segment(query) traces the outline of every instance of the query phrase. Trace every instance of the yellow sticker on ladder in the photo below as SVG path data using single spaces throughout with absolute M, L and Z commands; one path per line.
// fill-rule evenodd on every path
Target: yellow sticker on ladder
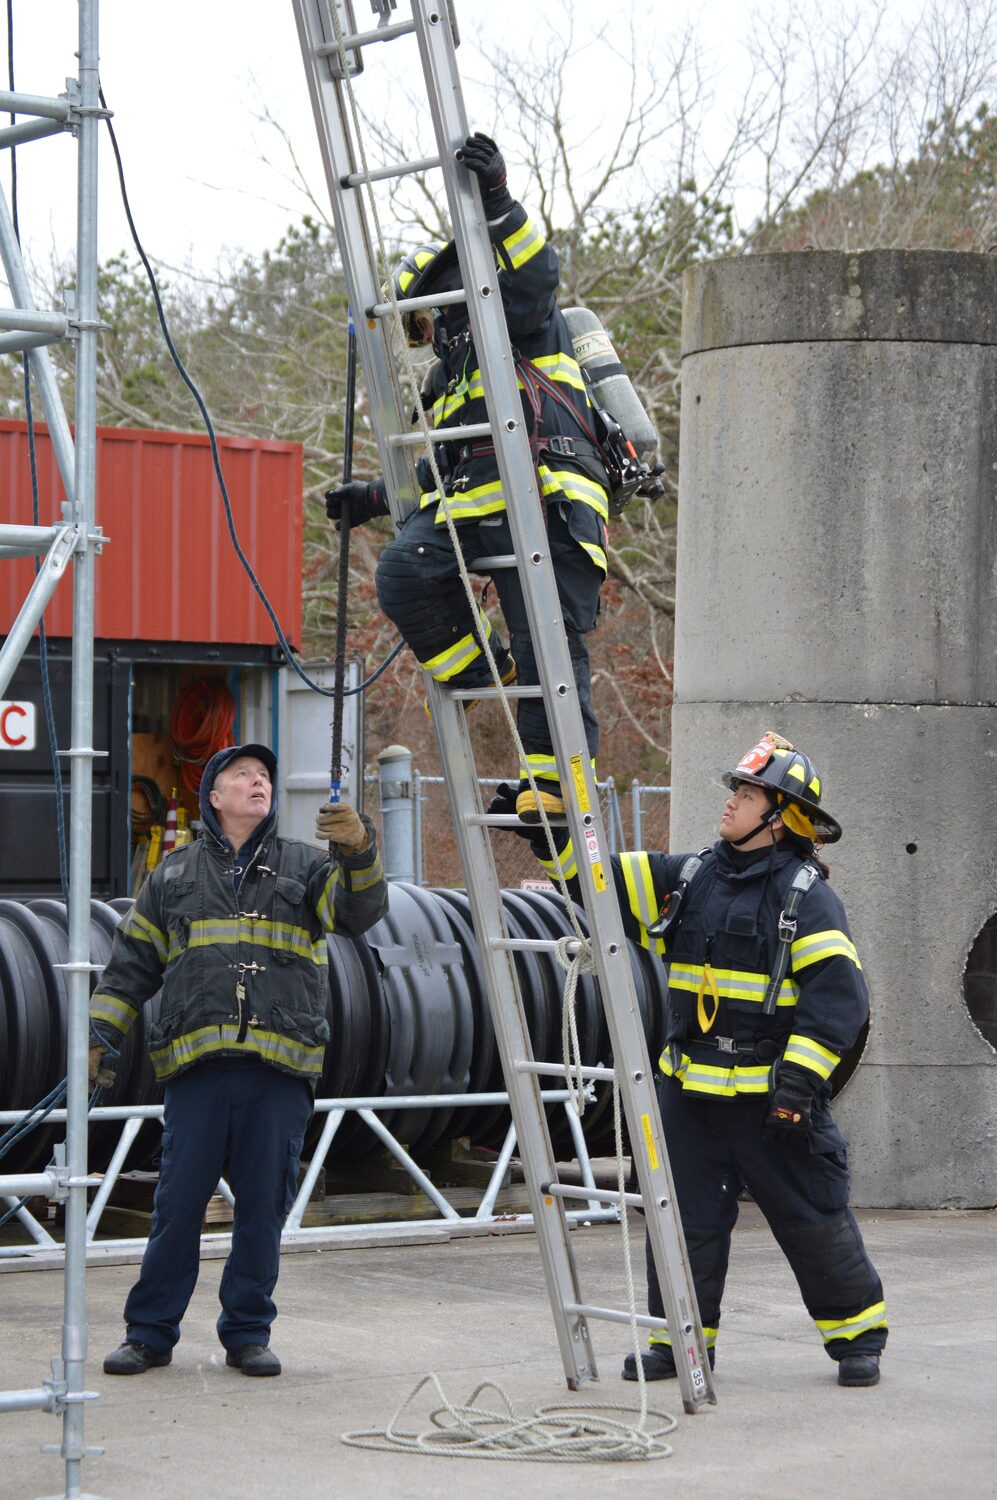
M 584 774 L 584 764 L 583 759 L 579 754 L 571 757 L 569 762 L 579 808 L 583 812 L 590 811 L 590 802 L 588 796 Z
M 640 1117 L 649 1161 L 652 1170 L 656 1170 L 659 1165 L 652 1130 L 650 1116 L 645 1114 Z
M 595 889 L 600 892 L 606 889 L 606 878 L 597 837 L 594 829 L 588 827 L 585 831 L 585 840 L 588 857 L 592 872 Z

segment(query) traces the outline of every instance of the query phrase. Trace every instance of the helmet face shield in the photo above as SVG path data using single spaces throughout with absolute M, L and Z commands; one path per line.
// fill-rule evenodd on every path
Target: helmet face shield
M 747 782 L 761 786 L 773 793 L 782 820 L 789 831 L 811 840 L 823 843 L 834 843 L 841 837 L 841 826 L 820 807 L 821 783 L 812 761 L 784 738 L 768 731 L 760 741 L 746 752 L 733 769 L 720 772 L 720 781 L 734 792 L 740 783 Z

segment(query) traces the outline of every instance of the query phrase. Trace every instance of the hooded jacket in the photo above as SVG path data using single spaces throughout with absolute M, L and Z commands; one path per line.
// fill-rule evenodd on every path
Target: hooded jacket
M 785 842 L 748 860 L 719 839 L 703 858 L 684 895 L 680 920 L 665 940 L 648 934 L 670 894 L 676 891 L 687 856 L 643 851 L 614 856 L 611 862 L 626 934 L 666 960 L 669 970 L 665 1043 L 659 1063 L 662 1073 L 677 1079 L 685 1092 L 719 1101 L 769 1092 L 774 1064 L 784 1062 L 804 1070 L 818 1097 L 828 1097 L 833 1070 L 856 1041 L 869 1015 L 865 980 L 840 899 L 823 878 L 816 879 L 799 903 L 786 973 L 779 987 L 774 1014 L 763 1014 L 763 1006 L 777 957 L 780 918 L 791 882 L 805 861 Z M 569 882 L 577 871 L 570 843 L 559 860 Z M 540 862 L 554 872 L 549 858 Z
M 365 849 L 330 860 L 329 853 L 309 844 L 276 836 L 276 786 L 269 812 L 238 851 L 223 834 L 208 800 L 216 775 L 235 755 L 256 751 L 257 747 L 235 747 L 219 752 L 206 766 L 199 795 L 205 831 L 198 840 L 167 855 L 151 874 L 115 934 L 111 957 L 90 1003 L 91 1020 L 103 1036 L 124 1035 L 147 1000 L 163 987 L 158 1014 L 148 1025 L 149 1052 L 157 1078 L 167 1080 L 205 1060 L 221 1056 L 255 1056 L 285 1072 L 318 1082 L 329 1037 L 327 933 L 335 931 L 358 937 L 387 912 L 387 890 L 372 824 L 362 818 L 371 840 Z

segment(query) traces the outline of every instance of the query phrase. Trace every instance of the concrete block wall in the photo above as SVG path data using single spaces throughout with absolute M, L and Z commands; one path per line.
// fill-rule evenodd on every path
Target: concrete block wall
M 835 1111 L 850 1141 L 855 1203 L 883 1207 L 982 1207 L 997 1203 L 997 1054 L 968 1009 L 964 983 L 968 954 L 997 921 L 997 257 L 931 251 L 807 252 L 712 262 L 686 273 L 684 311 L 671 848 L 698 848 L 714 834 L 725 793 L 710 780 L 709 767 L 730 765 L 770 727 L 788 736 L 813 758 L 823 779 L 825 803 L 846 831 L 826 857 L 844 901 L 870 986 L 873 1024 L 861 1063 L 840 1095 Z

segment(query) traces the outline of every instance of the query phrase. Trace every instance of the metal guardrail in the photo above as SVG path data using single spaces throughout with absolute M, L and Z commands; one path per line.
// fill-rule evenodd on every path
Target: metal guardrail
M 315 1102 L 314 1111 L 326 1118 L 282 1231 L 282 1250 L 320 1240 L 327 1245 L 356 1236 L 357 1223 L 304 1226 L 303 1221 L 314 1188 L 343 1119 L 351 1112 L 360 1117 L 434 1206 L 438 1216 L 419 1219 L 420 1228 L 444 1229 L 455 1235 L 492 1232 L 497 1219 L 496 1204 L 516 1149 L 516 1133 L 511 1123 L 497 1157 L 486 1188 L 473 1214 L 462 1214 L 417 1163 L 378 1115 L 393 1110 L 459 1108 L 509 1104 L 507 1091 L 460 1094 L 322 1099 Z M 92 1122 L 121 1121 L 122 1131 L 106 1171 L 88 1180 L 97 1190 L 86 1217 L 87 1262 L 108 1258 L 109 1252 L 131 1251 L 138 1260 L 147 1237 L 97 1239 L 98 1229 L 131 1147 L 144 1121 L 163 1118 L 163 1105 L 94 1107 L 88 1116 Z M 0 1271 L 22 1268 L 44 1257 L 45 1264 L 62 1265 L 64 1247 L 20 1200 L 28 1190 L 32 1196 L 64 1197 L 64 1172 L 56 1165 L 42 1173 L 0 1179 L 0 1195 L 30 1237 L 30 1244 L 0 1247 Z M 542 1092 L 544 1104 L 563 1104 L 583 1186 L 598 1195 L 580 1118 L 566 1089 Z M 592 1197 L 566 1215 L 570 1222 L 619 1221 L 619 1210 Z M 398 1238 L 399 1221 L 361 1225 L 368 1242 Z M 202 1249 L 227 1246 L 232 1233 L 219 1231 L 201 1235 Z M 230 1188 L 223 1178 L 217 1189 L 231 1206 L 235 1202 Z M 516 1228 L 532 1228 L 532 1214 L 516 1214 Z M 21 1115 L 16 1111 L 0 1112 L 0 1126 L 15 1122 Z M 46 1115 L 46 1123 L 65 1121 L 65 1109 Z M 19 1183 L 19 1197 L 10 1193 Z

